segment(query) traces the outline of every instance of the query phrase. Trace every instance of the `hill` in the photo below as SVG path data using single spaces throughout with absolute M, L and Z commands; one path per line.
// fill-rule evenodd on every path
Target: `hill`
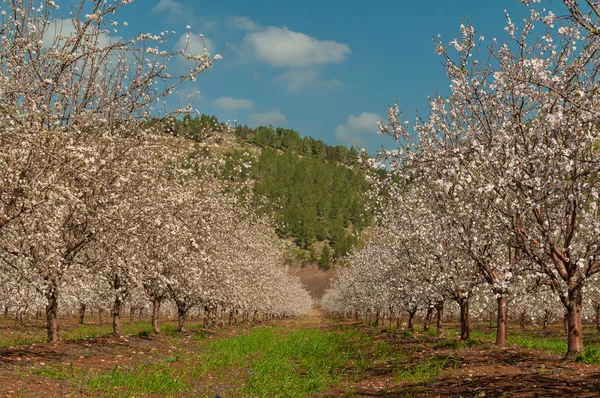
M 272 214 L 277 224 L 277 234 L 290 242 L 289 261 L 316 264 L 322 269 L 328 269 L 332 263 L 340 261 L 360 242 L 360 233 L 370 225 L 372 216 L 365 206 L 365 195 L 369 187 L 363 171 L 358 167 L 359 153 L 354 149 L 340 145 L 332 146 L 312 137 L 301 137 L 296 130 L 262 126 L 255 128 L 244 126 L 230 127 L 213 116 L 204 115 L 197 117 L 186 116 L 181 120 L 171 121 L 168 133 L 198 142 L 202 146 L 221 151 L 224 157 L 223 176 L 229 179 L 244 179 L 252 182 L 253 204 L 258 211 Z

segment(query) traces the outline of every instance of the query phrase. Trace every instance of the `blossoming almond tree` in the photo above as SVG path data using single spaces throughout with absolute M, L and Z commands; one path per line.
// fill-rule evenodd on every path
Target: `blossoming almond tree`
M 433 100 L 429 119 L 418 127 L 423 148 L 430 149 L 429 159 L 442 154 L 450 142 L 455 148 L 459 173 L 453 174 L 462 189 L 468 190 L 479 198 L 496 231 L 503 231 L 504 239 L 535 275 L 543 274 L 566 310 L 568 321 L 568 358 L 574 358 L 582 349 L 581 311 L 583 286 L 588 278 L 600 271 L 598 239 L 600 232 L 597 215 L 599 158 L 597 149 L 600 101 L 597 77 L 600 41 L 595 27 L 598 8 L 595 2 L 586 2 L 593 8 L 592 17 L 584 16 L 576 2 L 566 1 L 574 18 L 560 20 L 550 11 L 536 9 L 530 5 L 528 17 L 519 29 L 507 15 L 508 42 L 502 45 L 493 39 L 485 59 L 476 58 L 483 38 L 477 38 L 471 25 L 461 26 L 461 37 L 450 42 L 448 46 L 439 43 L 437 49 L 446 58 L 446 69 L 451 82 L 451 95 L 446 99 L 439 97 Z M 409 133 L 392 110 L 389 124 L 384 131 L 403 139 L 409 139 Z M 417 166 L 420 154 L 397 151 L 397 163 Z M 450 56 L 450 49 L 456 50 L 456 56 Z
M 100 230 L 103 200 L 110 196 L 111 186 L 119 182 L 109 171 L 114 162 L 124 162 L 127 154 L 116 142 L 118 137 L 135 135 L 142 141 L 149 131 L 140 127 L 139 120 L 149 117 L 158 101 L 168 95 L 176 85 L 194 78 L 211 66 L 218 56 L 212 59 L 208 53 L 188 55 L 184 51 L 168 52 L 158 49 L 165 37 L 161 35 L 143 34 L 127 39 L 110 35 L 111 28 L 120 24 L 110 18 L 131 1 L 83 0 L 73 8 L 72 18 L 59 23 L 52 23 L 53 10 L 59 7 L 51 0 L 37 6 L 31 1 L 15 0 L 0 3 L 3 16 L 0 25 L 0 67 L 3 73 L 0 79 L 0 122 L 3 132 L 0 143 L 0 244 L 4 265 L 19 270 L 47 299 L 48 340 L 54 342 L 60 339 L 57 318 L 60 283 L 83 249 L 93 241 Z M 167 63 L 175 56 L 181 56 L 193 62 L 190 69 L 183 74 L 171 75 L 166 72 Z

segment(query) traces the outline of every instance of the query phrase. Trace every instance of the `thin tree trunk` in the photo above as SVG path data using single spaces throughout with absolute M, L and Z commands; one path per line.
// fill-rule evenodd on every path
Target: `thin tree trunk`
M 469 313 L 469 303 L 468 299 L 459 299 L 460 313 L 461 335 L 461 340 L 467 340 L 470 336 Z
M 184 323 L 187 317 L 188 313 L 188 312 L 185 307 L 185 305 L 179 305 L 178 303 L 177 307 L 178 315 L 178 323 L 177 332 L 183 332 L 184 330 Z
M 568 350 L 565 356 L 565 359 L 575 359 L 583 349 L 582 334 L 581 309 L 582 305 L 582 295 L 581 286 L 569 290 L 569 305 L 567 308 L 568 343 Z
M 429 327 L 433 313 L 434 308 L 433 306 L 429 306 L 427 310 L 426 316 L 425 316 L 423 324 L 423 331 L 426 332 L 429 330 Z
M 116 297 L 113 305 L 112 312 L 112 322 L 113 330 L 112 335 L 115 337 L 121 337 L 122 333 L 121 320 L 122 300 L 118 297 Z
M 158 322 L 158 320 L 160 309 L 160 307 L 161 303 L 159 299 L 153 298 L 152 301 L 152 317 L 151 321 L 152 329 L 156 334 L 162 333 L 161 332 Z
M 134 319 L 135 312 L 135 308 L 134 307 L 130 307 L 129 319 L 129 323 L 133 323 Z
M 600 333 L 600 305 L 597 305 L 595 308 L 596 315 L 595 317 L 597 332 Z
M 505 297 L 501 295 L 497 300 L 497 314 L 496 337 L 496 346 L 502 346 L 506 345 L 507 333 L 507 313 Z
M 402 307 L 399 311 L 396 322 L 396 327 L 399 328 L 402 326 L 403 315 L 403 311 Z
M 55 343 L 60 341 L 59 327 L 58 322 L 58 303 L 57 298 L 55 293 L 50 293 L 47 297 L 46 313 L 47 327 L 47 341 L 51 343 Z
M 414 330 L 413 324 L 413 320 L 415 313 L 416 315 L 416 310 L 412 311 L 409 311 L 408 328 L 410 330 Z
M 103 323 L 103 313 L 104 311 L 101 307 L 98 312 L 99 318 L 99 322 L 101 326 Z
M 526 311 L 522 311 L 520 315 L 520 329 L 524 330 L 525 328 Z
M 443 333 L 443 318 L 444 302 L 442 301 L 443 302 L 439 302 L 435 305 L 436 311 L 436 327 L 438 335 Z
M 79 316 L 79 324 L 83 324 L 84 322 L 86 307 L 87 307 L 85 303 L 80 303 Z

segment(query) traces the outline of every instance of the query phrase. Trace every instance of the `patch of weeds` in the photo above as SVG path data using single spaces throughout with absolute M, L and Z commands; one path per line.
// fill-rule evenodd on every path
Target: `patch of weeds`
M 86 387 L 92 392 L 122 396 L 132 396 L 140 394 L 170 394 L 179 393 L 187 390 L 188 386 L 186 382 L 182 379 L 184 375 L 180 370 L 175 370 L 168 364 L 155 364 L 142 366 L 129 369 L 123 369 L 119 367 L 115 367 L 109 372 L 97 374 L 87 379 L 85 383 Z
M 153 331 L 149 330 L 142 330 L 137 333 L 138 338 L 139 337 L 148 337 L 152 335 L 153 333 Z
M 122 325 L 124 335 L 137 335 L 143 337 L 149 336 L 153 334 L 152 328 L 150 323 L 144 322 L 135 322 L 133 323 L 128 323 Z
M 427 383 L 432 381 L 439 377 L 440 374 L 443 369 L 451 366 L 455 366 L 455 361 L 449 356 L 445 358 L 433 358 L 424 362 L 404 367 L 398 370 L 397 379 L 400 381 L 408 380 L 417 383 Z
M 589 364 L 596 364 L 600 363 L 600 346 L 594 345 L 596 346 L 585 346 L 582 352 L 577 356 L 576 361 Z
M 406 330 L 403 330 L 400 336 L 405 339 L 411 339 L 413 338 L 413 334 L 412 333 L 409 329 L 404 329 Z
M 69 365 L 56 367 L 47 365 L 42 368 L 36 369 L 30 369 L 28 373 L 59 380 L 75 380 L 83 374 L 84 372 L 75 368 L 70 364 Z
M 239 394 L 253 396 L 306 397 L 323 390 L 327 387 L 336 384 L 350 372 L 350 368 L 355 369 L 354 359 L 362 358 L 361 354 L 374 349 L 362 343 L 365 336 L 356 331 L 346 330 L 340 332 L 315 329 L 301 329 L 289 331 L 283 328 L 257 328 L 244 335 L 214 341 L 209 343 L 202 354 L 197 358 L 200 363 L 192 373 L 192 378 L 210 373 L 220 375 L 221 380 L 230 378 L 234 375 L 241 377 Z M 379 349 L 382 355 L 389 349 L 382 345 Z
M 36 335 L 30 337 L 18 336 L 17 337 L 3 336 L 0 335 L 0 347 L 7 347 L 23 345 L 27 345 L 36 343 L 45 342 L 47 338 L 42 334 Z
M 485 343 L 478 339 L 471 338 L 466 340 L 467 341 L 453 339 L 451 340 L 446 340 L 435 343 L 433 346 L 434 349 L 463 350 L 462 349 L 470 348 L 475 346 L 484 344 Z
M 385 361 L 401 359 L 404 356 L 402 352 L 385 340 L 381 340 L 374 343 L 373 350 L 374 360 L 379 361 Z
M 177 332 L 177 328 L 174 324 L 168 323 L 164 324 L 161 324 L 160 326 L 162 334 L 163 333 L 167 336 L 171 337 L 175 337 L 179 336 L 179 333 Z
M 95 338 L 107 335 L 111 333 L 112 329 L 110 326 L 104 325 L 100 325 L 78 324 L 76 328 L 71 330 L 65 330 L 62 334 L 63 339 L 68 340 L 81 340 L 91 338 Z
M 434 345 L 433 346 L 434 349 L 440 349 L 457 350 L 462 349 L 464 346 L 461 341 L 457 340 L 445 340 L 440 342 L 439 342 Z
M 558 355 L 562 355 L 567 352 L 567 343 L 562 340 L 551 339 L 546 337 L 542 338 L 542 337 L 519 335 L 509 335 L 507 339 L 507 343 L 511 344 L 515 344 L 523 347 L 529 349 L 535 349 L 547 352 Z

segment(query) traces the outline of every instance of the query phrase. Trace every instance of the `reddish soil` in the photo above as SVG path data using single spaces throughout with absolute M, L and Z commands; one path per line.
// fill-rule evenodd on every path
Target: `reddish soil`
M 359 397 L 539 397 L 600 397 L 600 366 L 565 361 L 559 356 L 513 346 L 501 349 L 487 343 L 479 344 L 470 348 L 452 349 L 435 348 L 437 342 L 449 340 L 415 333 L 410 339 L 395 329 L 370 327 L 359 323 L 351 324 L 372 336 L 377 340 L 385 340 L 394 347 L 407 353 L 401 360 L 383 362 L 371 361 L 365 372 L 356 380 L 347 380 L 317 396 L 325 398 L 354 396 Z M 85 396 L 84 392 L 73 388 L 72 382 L 55 377 L 45 377 L 35 372 L 41 369 L 59 369 L 64 366 L 86 371 L 106 371 L 118 366 L 123 367 L 166 360 L 170 356 L 197 349 L 197 345 L 190 343 L 195 334 L 189 333 L 179 337 L 157 336 L 129 336 L 123 339 L 103 338 L 69 341 L 56 344 L 39 343 L 0 349 L 0 396 L 48 397 Z M 446 365 L 437 379 L 426 384 L 397 380 L 398 368 L 425 362 L 433 358 L 447 358 Z M 313 311 L 307 316 L 299 319 L 267 322 L 295 328 L 311 327 L 334 329 L 351 323 L 325 317 L 320 311 Z M 223 330 L 205 332 L 208 338 L 226 338 L 254 325 L 245 325 Z

